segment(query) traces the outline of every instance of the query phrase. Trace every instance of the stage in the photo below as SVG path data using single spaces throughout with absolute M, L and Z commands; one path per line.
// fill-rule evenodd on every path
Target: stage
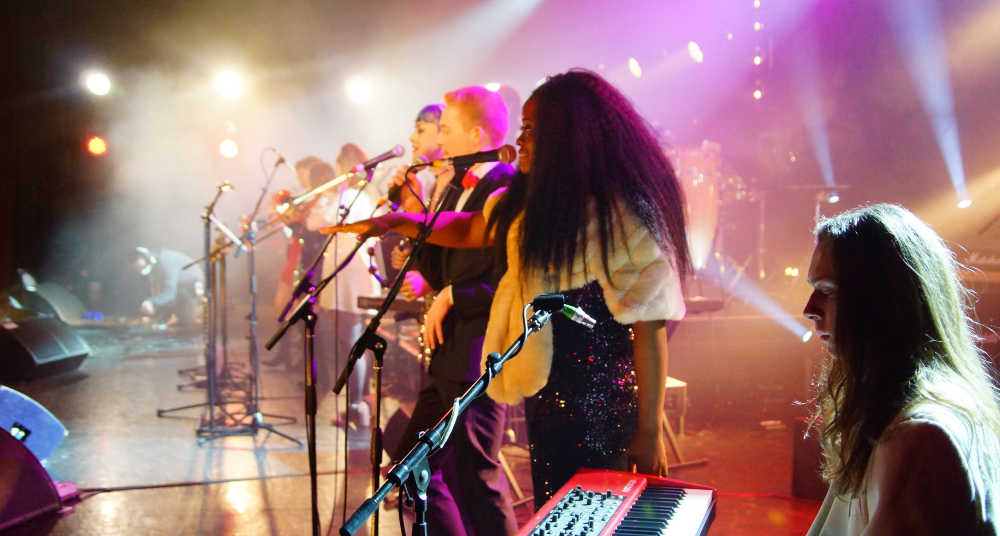
M 201 413 L 196 408 L 158 419 L 156 409 L 203 402 L 206 391 L 199 389 L 179 391 L 176 386 L 184 381 L 176 372 L 199 364 L 203 351 L 199 332 L 154 331 L 144 325 L 121 328 L 87 328 L 79 330 L 95 350 L 77 371 L 13 386 L 51 410 L 69 430 L 68 437 L 46 464 L 54 480 L 75 482 L 85 498 L 69 513 L 44 519 L 6 531 L 4 535 L 306 534 L 311 523 L 307 451 L 278 435 L 221 439 L 199 446 L 194 433 Z M 726 402 L 719 402 L 714 412 L 692 407 L 681 446 L 687 459 L 710 458 L 707 465 L 673 470 L 670 477 L 717 487 L 720 496 L 711 534 L 803 534 L 817 511 L 819 503 L 791 498 L 792 427 L 764 430 L 756 412 L 725 411 Z M 318 411 L 319 495 L 323 534 L 334 520 L 334 530 L 341 525 L 343 457 L 335 450 L 343 445 L 343 432 L 331 426 L 335 403 L 334 395 L 322 396 Z M 264 367 L 262 374 L 262 408 L 265 413 L 295 416 L 298 423 L 278 426 L 278 430 L 305 441 L 300 372 Z M 348 513 L 370 492 L 369 430 L 349 430 Z M 525 496 L 532 495 L 527 452 L 519 445 L 506 445 L 503 451 Z M 674 356 L 680 370 L 684 369 L 687 336 L 698 337 L 696 328 L 680 327 Z M 397 512 L 382 508 L 380 532 L 388 536 L 399 535 Z M 230 359 L 235 365 L 246 358 L 245 345 L 231 349 Z M 530 516 L 530 504 L 515 508 L 520 524 Z M 386 398 L 383 415 L 390 416 L 399 404 Z M 696 404 L 705 401 L 694 388 Z M 413 518 L 407 514 L 407 532 Z

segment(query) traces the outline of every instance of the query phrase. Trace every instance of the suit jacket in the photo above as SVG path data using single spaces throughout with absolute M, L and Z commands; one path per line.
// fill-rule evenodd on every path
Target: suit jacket
M 453 307 L 443 321 L 442 330 L 445 342 L 436 348 L 431 357 L 430 374 L 434 378 L 458 381 L 476 381 L 480 376 L 480 364 L 483 343 L 493 298 L 498 281 L 494 267 L 494 251 L 490 248 L 468 249 L 455 249 L 425 244 L 415 259 L 421 274 L 432 288 L 439 291 L 448 285 L 452 285 Z M 476 212 L 482 210 L 486 200 L 494 191 L 507 185 L 516 170 L 508 164 L 499 163 L 477 183 L 463 207 L 462 212 Z M 460 192 L 453 192 L 443 210 L 455 211 Z

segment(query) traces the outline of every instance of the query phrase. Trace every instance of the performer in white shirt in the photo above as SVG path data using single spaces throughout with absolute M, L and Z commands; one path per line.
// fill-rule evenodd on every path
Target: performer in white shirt
M 817 245 L 809 271 L 809 280 L 815 289 L 804 311 L 831 354 L 818 391 L 814 421 L 825 456 L 824 475 L 831 487 L 809 535 L 902 535 L 999 534 L 998 485 L 1000 481 L 1000 413 L 997 388 L 990 377 L 985 356 L 976 346 L 975 322 L 970 316 L 972 295 L 960 285 L 956 260 L 941 238 L 913 214 L 898 206 L 881 204 L 850 211 L 819 223 Z
M 329 391 L 346 362 L 352 347 L 362 333 L 367 323 L 364 310 L 357 308 L 358 296 L 374 296 L 380 294 L 377 280 L 368 272 L 369 256 L 366 248 L 362 248 L 337 277 L 320 295 L 318 301 L 319 324 L 317 328 L 317 384 L 321 389 Z M 361 189 L 359 183 L 365 176 L 362 172 L 342 183 L 342 188 L 332 188 L 321 195 L 307 222 L 308 229 L 314 232 L 339 220 L 340 207 L 351 207 L 347 222 L 363 220 L 370 216 L 375 205 L 366 188 Z M 369 428 L 371 411 L 363 399 L 367 391 L 368 359 L 364 356 L 356 363 L 349 386 L 349 406 L 346 420 L 359 428 Z M 347 237 L 339 237 L 332 242 L 322 263 L 321 276 L 316 278 L 315 282 L 328 277 L 356 246 L 357 241 Z M 364 151 L 355 144 L 348 143 L 342 147 L 336 160 L 331 178 L 342 174 L 368 159 Z M 343 424 L 338 417 L 333 420 L 335 425 Z

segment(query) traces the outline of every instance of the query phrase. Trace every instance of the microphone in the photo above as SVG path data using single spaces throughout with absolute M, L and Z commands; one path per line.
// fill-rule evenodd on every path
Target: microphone
M 391 202 L 394 208 L 400 203 L 401 193 L 403 186 L 393 183 L 384 196 L 378 200 L 377 205 L 379 208 L 389 202 Z M 427 164 L 429 161 L 425 155 L 415 154 L 412 161 L 412 165 Z
M 586 327 L 588 329 L 593 329 L 596 324 L 596 320 L 588 315 L 583 309 L 571 305 L 565 304 L 563 311 L 564 315 L 571 320 Z
M 553 314 L 560 311 L 568 318 L 572 321 L 584 326 L 589 329 L 593 329 L 596 324 L 596 320 L 590 316 L 582 309 L 565 303 L 563 294 L 548 294 L 536 297 L 531 304 L 532 308 L 536 311 L 546 311 Z
M 505 145 L 497 149 L 489 151 L 484 151 L 472 154 L 437 160 L 432 161 L 430 165 L 436 167 L 454 166 L 457 167 L 468 167 L 477 163 L 499 161 L 506 164 L 513 162 L 517 156 L 516 149 L 510 145 Z
M 283 164 L 284 165 L 294 172 L 298 171 L 290 164 L 287 161 L 282 155 L 275 150 L 272 149 L 274 153 L 277 157 L 277 161 L 275 162 L 274 167 L 276 167 Z
M 348 172 L 351 173 L 357 173 L 371 169 L 385 161 L 393 158 L 402 156 L 405 152 L 403 147 L 400 145 L 396 145 L 393 149 L 362 163 L 357 165 Z

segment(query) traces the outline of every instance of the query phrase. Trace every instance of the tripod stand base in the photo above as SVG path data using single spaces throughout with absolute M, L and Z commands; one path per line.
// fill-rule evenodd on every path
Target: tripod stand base
M 226 437 L 247 436 L 255 437 L 261 430 L 266 430 L 268 435 L 273 434 L 277 435 L 295 443 L 301 448 L 303 444 L 301 441 L 291 436 L 276 429 L 274 424 L 263 421 L 264 414 L 258 412 L 253 415 L 252 419 L 249 423 L 236 426 L 211 426 L 211 422 L 208 427 L 203 426 L 198 428 L 196 432 L 199 445 L 217 439 Z M 291 423 L 296 422 L 294 418 L 282 416 L 274 416 L 283 419 L 290 419 Z M 263 440 L 266 441 L 267 437 Z

